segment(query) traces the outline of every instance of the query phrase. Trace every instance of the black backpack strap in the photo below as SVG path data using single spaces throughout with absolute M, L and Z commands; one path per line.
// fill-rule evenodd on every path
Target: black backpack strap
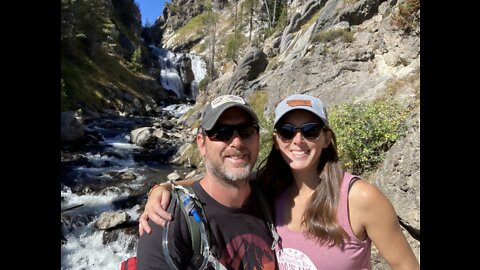
M 272 216 L 272 209 L 270 205 L 267 201 L 260 187 L 259 188 L 255 182 L 256 181 L 250 181 L 253 192 L 256 196 L 257 197 L 259 202 L 260 202 L 261 208 L 265 218 L 266 224 L 270 232 L 273 239 L 273 244 L 272 242 L 271 250 L 274 250 L 276 245 L 278 244 L 279 239 L 279 235 L 275 228 L 275 225 Z
M 205 227 L 208 228 L 208 224 L 206 218 L 202 204 L 198 199 L 195 194 L 191 186 L 185 186 L 182 188 L 174 188 L 172 192 L 176 199 L 180 207 L 182 212 L 186 218 L 187 224 L 189 231 L 193 253 L 192 264 L 197 270 L 205 259 L 202 253 L 205 247 L 205 246 L 201 239 L 200 226 L 199 222 L 196 221 L 194 216 L 191 214 L 192 207 L 195 207 L 198 214 L 204 223 Z M 184 200 L 182 196 L 186 195 L 192 200 L 193 204 L 189 204 L 185 205 Z M 207 237 L 208 241 L 210 242 L 209 230 L 205 230 Z
M 218 255 L 214 246 L 212 246 L 210 227 L 202 203 L 196 195 L 191 186 L 175 186 L 174 184 L 172 192 L 172 198 L 177 202 L 186 218 L 188 229 L 190 234 L 193 253 L 191 261 L 191 266 L 195 269 L 206 269 L 206 267 L 210 266 L 217 270 L 228 270 L 217 258 Z M 192 208 L 198 214 L 196 218 L 192 212 Z M 196 220 L 197 217 L 199 221 Z

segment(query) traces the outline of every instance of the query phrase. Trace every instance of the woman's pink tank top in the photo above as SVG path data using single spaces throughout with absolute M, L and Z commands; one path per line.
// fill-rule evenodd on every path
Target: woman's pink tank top
M 341 188 L 341 193 L 339 207 L 337 214 L 337 219 L 342 227 L 352 239 L 348 242 L 344 241 L 343 247 L 335 246 L 331 247 L 318 245 L 314 239 L 305 237 L 304 233 L 290 230 L 285 224 L 283 215 L 285 206 L 286 192 L 282 193 L 277 200 L 275 204 L 276 220 L 276 228 L 282 241 L 277 246 L 276 253 L 279 265 L 279 269 L 303 269 L 335 270 L 370 269 L 371 240 L 368 238 L 361 242 L 354 234 L 350 225 L 348 213 L 348 189 L 350 182 L 354 176 L 345 172 Z

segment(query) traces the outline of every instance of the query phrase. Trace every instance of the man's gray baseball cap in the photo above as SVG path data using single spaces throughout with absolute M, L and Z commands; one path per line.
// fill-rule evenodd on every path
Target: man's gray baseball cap
M 300 109 L 305 110 L 311 112 L 317 116 L 327 125 L 328 125 L 327 113 L 326 108 L 321 100 L 315 97 L 309 95 L 299 94 L 296 94 L 289 96 L 280 102 L 277 106 L 275 111 L 274 127 L 282 117 L 286 114 L 291 111 Z
M 238 96 L 232 95 L 223 95 L 216 98 L 211 102 L 207 105 L 202 114 L 202 120 L 201 125 L 203 129 L 208 130 L 212 129 L 222 114 L 224 112 L 228 109 L 233 107 L 237 107 L 242 109 L 248 113 L 251 117 L 253 122 L 258 123 L 258 118 L 256 114 L 250 106 L 244 99 Z

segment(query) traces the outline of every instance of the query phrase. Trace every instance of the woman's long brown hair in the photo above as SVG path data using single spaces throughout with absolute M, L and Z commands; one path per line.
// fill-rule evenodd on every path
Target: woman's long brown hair
M 327 148 L 323 149 L 320 157 L 320 161 L 317 168 L 320 180 L 305 209 L 302 218 L 302 225 L 304 225 L 310 237 L 315 238 L 322 245 L 341 245 L 344 238 L 350 239 L 347 234 L 338 223 L 336 218 L 337 210 L 339 203 L 341 185 L 343 177 L 343 170 L 339 160 L 336 148 L 336 138 L 332 130 L 326 126 L 323 132 L 331 132 L 332 136 L 331 142 Z M 272 144 L 272 148 L 267 158 L 260 163 L 258 173 L 258 183 L 266 190 L 272 202 L 289 186 L 294 182 L 293 175 L 289 166 L 283 158 L 280 152 Z

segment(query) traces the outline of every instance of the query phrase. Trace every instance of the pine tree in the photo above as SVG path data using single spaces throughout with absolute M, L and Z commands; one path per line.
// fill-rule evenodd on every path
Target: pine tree
M 141 58 L 141 46 L 137 47 L 132 55 L 131 60 L 129 64 L 129 68 L 134 71 L 136 72 L 140 71 L 142 67 Z

